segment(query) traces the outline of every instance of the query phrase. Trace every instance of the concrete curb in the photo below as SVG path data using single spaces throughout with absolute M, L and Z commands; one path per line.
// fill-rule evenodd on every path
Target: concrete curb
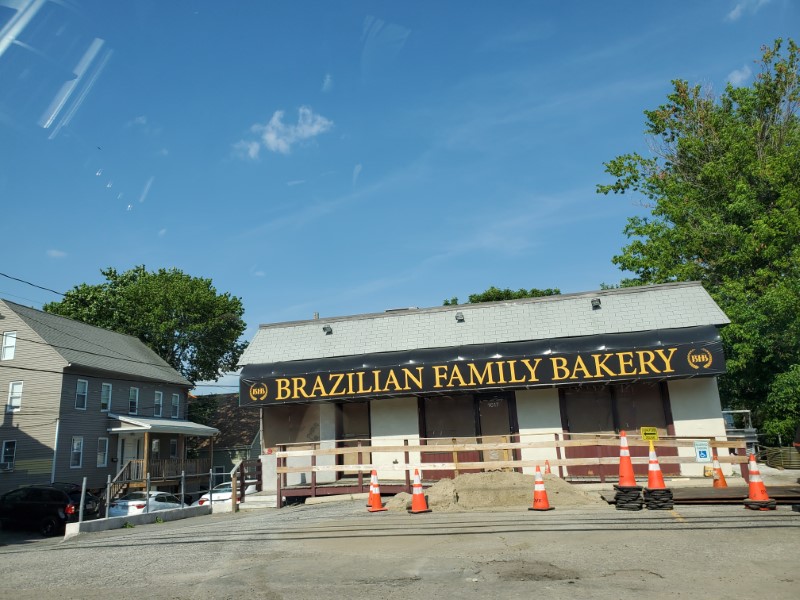
M 135 525 L 152 524 L 159 518 L 163 521 L 171 521 L 211 514 L 211 506 L 197 506 L 151 512 L 152 513 L 121 517 L 113 517 L 75 523 L 66 523 L 64 539 L 69 539 L 83 533 L 96 532 L 122 528 L 125 522 Z

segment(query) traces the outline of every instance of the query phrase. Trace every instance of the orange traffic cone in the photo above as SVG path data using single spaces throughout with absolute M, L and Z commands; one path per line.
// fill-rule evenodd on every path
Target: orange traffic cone
M 370 505 L 367 512 L 376 512 L 389 510 L 383 507 L 381 500 L 380 490 L 378 482 L 377 472 L 372 469 L 371 476 L 369 501 L 370 499 Z
M 620 452 L 619 475 L 619 487 L 636 487 L 637 485 L 635 478 L 625 431 L 620 431 Z
M 549 460 L 546 460 L 545 463 L 545 469 L 544 474 L 552 474 L 551 472 L 551 468 L 549 462 Z
M 769 498 L 764 484 L 757 466 L 754 454 L 750 454 L 749 467 L 749 494 L 748 498 L 744 500 L 745 507 L 755 510 L 776 510 L 776 500 Z
M 721 468 L 716 451 L 713 451 L 713 488 L 728 488 L 727 483 L 724 475 Z
M 649 452 L 648 479 L 648 489 L 652 490 L 655 489 L 666 489 L 662 473 L 652 441 L 650 441 Z
M 374 488 L 377 484 L 377 474 L 376 470 L 371 470 L 370 483 L 368 497 L 366 507 L 369 508 L 372 506 L 372 500 L 373 496 Z
M 555 508 L 550 506 L 544 484 L 543 478 L 539 467 L 536 465 L 533 501 L 532 506 L 528 509 L 534 511 L 547 511 L 552 510 Z
M 407 512 L 414 514 L 431 512 L 427 505 L 418 469 L 415 469 L 414 478 L 412 500 L 412 508 Z

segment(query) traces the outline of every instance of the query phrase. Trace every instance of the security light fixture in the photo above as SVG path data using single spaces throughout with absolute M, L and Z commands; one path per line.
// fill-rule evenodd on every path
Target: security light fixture
M 591 300 L 591 305 L 593 310 L 596 310 L 601 308 L 601 301 L 599 298 L 595 298 Z
M 460 311 L 459 311 L 455 314 L 455 318 L 458 323 L 461 323 L 465 321 L 465 318 L 462 312 Z
M 331 326 L 329 325 L 324 325 L 322 328 L 323 332 L 327 335 L 331 335 L 333 331 Z

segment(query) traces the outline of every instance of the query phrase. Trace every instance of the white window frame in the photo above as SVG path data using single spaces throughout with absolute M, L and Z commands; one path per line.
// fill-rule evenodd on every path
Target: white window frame
M 17 333 L 16 331 L 3 332 L 2 341 L 2 345 L 0 348 L 0 360 L 11 360 L 14 358 L 16 345 Z
M 155 391 L 154 400 L 154 417 L 161 417 L 163 410 L 163 392 L 159 391 Z
M 170 448 L 170 458 L 173 459 L 177 459 L 178 457 L 178 440 L 176 439 L 171 439 L 169 440 Z
M 128 414 L 134 415 L 138 415 L 139 399 L 139 388 L 135 387 L 131 387 L 129 393 L 129 405 Z M 133 405 L 133 410 L 130 409 Z
M 15 463 L 16 453 L 16 448 L 17 444 L 16 440 L 6 440 L 2 442 L 2 446 L 0 456 L 0 464 L 6 465 L 7 463 L 9 469 L 13 469 Z M 8 461 L 9 447 L 12 449 L 10 453 L 10 459 Z
M 80 410 L 86 410 L 88 403 L 88 396 L 89 382 L 86 380 L 78 379 L 76 386 L 75 409 Z M 79 400 L 82 396 L 83 402 L 81 407 L 79 404 Z M 81 384 L 84 384 L 84 389 L 83 393 L 81 393 Z
M 83 448 L 83 444 L 84 440 L 83 436 L 72 436 L 70 450 L 70 468 L 77 469 L 82 468 Z M 75 460 L 77 454 L 77 465 Z M 76 451 L 76 444 L 78 449 Z
M 180 397 L 178 393 L 172 394 L 171 405 L 171 418 L 176 419 L 180 418 Z
M 102 383 L 101 388 L 100 411 L 103 412 L 109 412 L 111 407 L 113 390 L 113 385 L 110 383 Z M 105 408 L 104 405 L 104 400 L 105 402 Z
M 160 460 L 161 456 L 160 447 L 160 438 L 154 438 L 151 443 L 151 458 L 155 460 Z
M 23 381 L 9 381 L 8 396 L 6 410 L 7 413 L 13 413 L 21 411 L 21 407 L 23 392 Z M 19 390 L 15 393 L 15 389 Z
M 97 458 L 97 462 L 96 466 L 101 468 L 108 466 L 108 460 L 109 438 L 105 437 L 98 437 Z

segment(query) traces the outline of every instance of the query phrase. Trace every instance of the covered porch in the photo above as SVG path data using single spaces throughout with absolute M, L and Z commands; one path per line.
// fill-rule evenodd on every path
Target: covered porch
M 220 432 L 215 428 L 188 421 L 163 418 L 109 414 L 111 422 L 107 432 L 117 437 L 117 453 L 120 463 L 120 468 L 113 480 L 114 487 L 117 492 L 130 487 L 143 487 L 148 479 L 155 485 L 173 487 L 179 485 L 182 475 L 187 479 L 207 480 L 211 466 L 211 458 L 186 458 L 186 442 L 188 437 L 200 437 L 209 438 L 213 449 L 213 437 Z

